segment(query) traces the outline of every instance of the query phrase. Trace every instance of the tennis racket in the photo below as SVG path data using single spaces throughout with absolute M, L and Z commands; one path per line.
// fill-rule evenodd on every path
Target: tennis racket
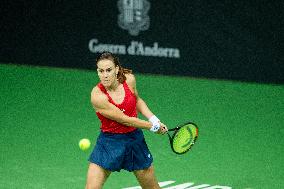
M 172 150 L 177 154 L 183 154 L 189 151 L 196 141 L 198 136 L 198 129 L 197 125 L 191 122 L 187 122 L 176 127 L 168 130 L 167 134 L 168 134 L 169 139 L 171 147 Z

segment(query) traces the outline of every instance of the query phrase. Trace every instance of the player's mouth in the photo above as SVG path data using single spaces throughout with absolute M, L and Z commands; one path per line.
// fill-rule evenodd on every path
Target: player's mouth
M 104 80 L 102 82 L 105 84 L 107 84 L 111 81 L 109 80 Z

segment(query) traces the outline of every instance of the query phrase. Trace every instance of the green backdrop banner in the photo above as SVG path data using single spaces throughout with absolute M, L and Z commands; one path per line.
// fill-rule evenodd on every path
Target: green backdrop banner
M 10 63 L 40 65 L 89 69 L 93 69 L 96 56 L 102 51 L 111 51 L 119 56 L 124 66 L 131 68 L 136 72 L 169 75 L 181 75 L 197 77 L 217 78 L 270 83 L 284 83 L 283 52 L 281 55 L 280 50 L 283 45 L 283 31 L 283 4 L 280 0 L 269 2 L 242 1 L 233 3 L 229 1 L 192 1 L 184 0 L 180 1 L 144 0 L 104 0 L 80 1 L 71 0 L 67 1 L 5 2 L 1 11 L 2 20 L 1 29 L 1 62 Z

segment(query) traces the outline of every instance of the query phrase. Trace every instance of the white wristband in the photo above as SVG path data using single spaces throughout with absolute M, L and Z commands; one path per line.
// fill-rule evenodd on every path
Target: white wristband
M 160 125 L 159 121 L 161 121 L 154 115 L 150 117 L 149 120 L 152 124 L 152 126 L 150 130 L 150 131 L 155 132 L 156 132 L 160 129 Z
M 152 126 L 150 130 L 150 131 L 155 132 L 157 132 L 160 128 L 160 124 L 158 123 L 154 125 L 152 125 Z
M 158 123 L 160 120 L 154 115 L 150 117 L 149 120 L 152 124 Z

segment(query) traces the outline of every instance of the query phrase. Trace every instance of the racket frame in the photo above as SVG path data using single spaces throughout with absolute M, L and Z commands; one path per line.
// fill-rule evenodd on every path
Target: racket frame
M 173 134 L 171 136 L 167 131 L 167 134 L 169 138 L 171 148 L 173 152 L 179 155 L 185 154 L 187 152 L 191 149 L 193 145 L 196 141 L 198 137 L 198 133 L 199 129 L 197 125 L 195 123 L 191 122 L 188 122 L 181 124 L 175 127 L 175 128 L 169 129 L 167 130 L 172 132 L 173 130 Z M 195 137 L 194 137 L 192 142 L 193 144 L 185 151 L 181 153 L 175 151 L 173 147 L 173 140 L 175 136 L 182 127 L 187 125 L 190 124 L 196 127 L 197 133 Z

